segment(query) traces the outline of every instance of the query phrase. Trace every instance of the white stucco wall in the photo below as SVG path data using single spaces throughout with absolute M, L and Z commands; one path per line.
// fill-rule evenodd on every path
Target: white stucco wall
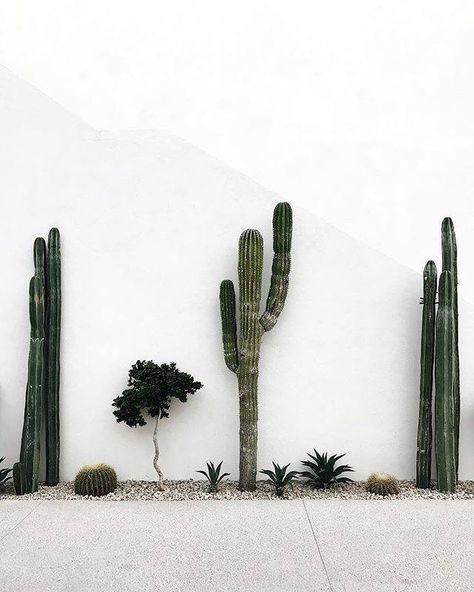
M 378 0 L 299 0 L 293 3 L 286 0 L 135 0 L 131 3 L 112 0 L 69 2 L 62 0 L 20 0 L 0 3 L 0 62 L 98 129 L 166 129 L 200 147 L 257 181 L 420 273 L 427 259 L 438 249 L 440 220 L 448 214 L 454 218 L 462 252 L 473 250 L 473 234 L 474 90 L 473 71 L 474 41 L 474 5 L 471 0 L 401 0 L 383 3 Z M 474 280 L 468 256 L 460 258 L 460 278 L 464 296 L 474 303 Z
M 81 463 L 97 461 L 112 463 L 121 478 L 153 479 L 151 426 L 134 430 L 114 421 L 110 401 L 125 388 L 128 368 L 137 358 L 175 362 L 206 385 L 186 405 L 173 404 L 170 420 L 163 421 L 160 436 L 163 468 L 168 478 L 193 477 L 207 459 L 222 460 L 235 478 L 238 464 L 238 409 L 235 376 L 228 371 L 222 357 L 217 287 L 223 277 L 236 279 L 237 243 L 240 232 L 249 226 L 262 230 L 266 244 L 265 281 L 267 289 L 271 262 L 271 213 L 278 196 L 176 137 L 157 132 L 99 133 L 73 117 L 33 88 L 0 69 L 0 91 L 2 230 L 0 237 L 3 277 L 0 295 L 0 357 L 0 452 L 13 462 L 18 454 L 22 421 L 28 340 L 27 289 L 32 270 L 31 250 L 34 237 L 57 225 L 61 229 L 63 260 L 63 321 L 61 410 L 62 476 L 70 480 Z M 421 275 L 295 206 L 293 264 L 287 305 L 276 328 L 264 337 L 261 362 L 259 465 L 300 460 L 311 447 L 347 454 L 347 459 L 361 479 L 374 470 L 388 470 L 405 479 L 414 476 L 417 413 Z M 474 478 L 474 375 L 468 360 L 474 345 L 474 310 L 465 300 L 461 304 L 462 408 L 461 478 Z

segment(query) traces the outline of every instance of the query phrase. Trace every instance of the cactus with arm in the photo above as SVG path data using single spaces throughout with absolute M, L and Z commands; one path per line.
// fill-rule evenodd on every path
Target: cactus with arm
M 239 306 L 240 318 L 238 335 L 237 331 L 235 290 L 231 280 L 223 280 L 220 289 L 220 301 L 224 357 L 228 368 L 237 375 L 239 395 L 240 433 L 240 472 L 239 483 L 241 490 L 255 490 L 257 467 L 257 435 L 258 407 L 257 396 L 260 348 L 263 333 L 272 329 L 276 323 L 284 305 L 287 296 L 292 230 L 292 211 L 289 203 L 281 202 L 275 208 L 273 218 L 273 242 L 274 254 L 270 289 L 264 313 L 260 316 L 260 307 L 263 261 L 263 238 L 257 230 L 247 230 L 242 233 L 239 242 L 239 257 L 238 268 L 240 301 Z

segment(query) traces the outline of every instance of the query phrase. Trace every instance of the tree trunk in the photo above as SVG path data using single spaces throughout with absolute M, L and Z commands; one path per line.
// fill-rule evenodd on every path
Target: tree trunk
M 155 425 L 153 433 L 153 439 L 155 451 L 155 454 L 153 462 L 154 467 L 158 475 L 158 488 L 160 491 L 164 491 L 163 480 L 163 474 L 161 469 L 158 463 L 159 457 L 160 452 L 157 438 L 157 434 L 159 421 L 159 414 L 156 418 Z
M 239 486 L 242 491 L 255 491 L 256 483 L 257 466 L 258 412 L 257 383 L 258 379 L 258 370 L 255 368 L 255 374 L 247 373 L 239 374 L 239 397 L 240 419 L 240 460 L 239 471 L 240 475 Z

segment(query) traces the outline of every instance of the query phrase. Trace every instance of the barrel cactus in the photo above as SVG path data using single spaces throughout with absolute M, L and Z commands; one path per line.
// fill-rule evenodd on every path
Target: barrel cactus
M 258 412 L 257 395 L 260 348 L 263 334 L 274 327 L 283 308 L 287 296 L 291 257 L 292 223 L 292 209 L 288 203 L 282 202 L 275 207 L 273 217 L 273 260 L 271 282 L 265 310 L 260 317 L 260 307 L 263 261 L 263 239 L 258 230 L 249 229 L 244 231 L 240 237 L 238 269 L 240 305 L 239 331 L 237 330 L 235 289 L 232 280 L 224 280 L 220 287 L 220 303 L 224 359 L 229 369 L 237 375 L 238 382 L 240 414 L 240 468 L 239 485 L 242 490 L 254 490 L 256 485 L 257 463 L 257 428 Z
M 117 484 L 117 476 L 115 470 L 107 464 L 100 463 L 82 466 L 75 478 L 74 487 L 76 494 L 86 496 L 103 496 L 115 491 Z
M 366 490 L 370 493 L 383 496 L 392 495 L 398 495 L 400 492 L 400 485 L 398 480 L 392 475 L 381 472 L 377 472 L 370 475 L 367 480 L 365 486 Z

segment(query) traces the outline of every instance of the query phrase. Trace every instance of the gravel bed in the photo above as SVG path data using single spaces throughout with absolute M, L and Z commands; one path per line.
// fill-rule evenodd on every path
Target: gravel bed
M 41 486 L 38 492 L 19 497 L 15 495 L 10 483 L 6 492 L 0 495 L 0 499 L 51 500 L 72 500 L 91 499 L 103 501 L 146 500 L 176 501 L 191 500 L 229 500 L 282 499 L 277 497 L 272 486 L 262 481 L 257 483 L 257 489 L 253 492 L 242 492 L 238 490 L 237 482 L 227 481 L 221 485 L 217 493 L 208 494 L 206 482 L 202 481 L 188 480 L 184 481 L 165 481 L 166 491 L 158 491 L 156 482 L 150 481 L 120 481 L 116 491 L 103 497 L 79 496 L 74 493 L 73 482 L 65 482 L 53 487 Z M 315 490 L 302 483 L 295 483 L 288 487 L 284 495 L 283 499 L 297 499 L 301 498 L 312 499 L 423 499 L 474 499 L 474 481 L 468 481 L 460 482 L 454 494 L 444 494 L 434 489 L 424 490 L 416 489 L 413 481 L 400 481 L 401 491 L 399 495 L 384 497 L 369 493 L 365 490 L 363 481 L 338 486 L 327 490 Z

